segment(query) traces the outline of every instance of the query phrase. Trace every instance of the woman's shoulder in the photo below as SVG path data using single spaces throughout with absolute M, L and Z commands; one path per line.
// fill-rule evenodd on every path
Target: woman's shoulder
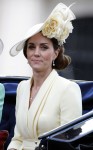
M 30 77 L 29 79 L 23 80 L 18 84 L 18 87 L 29 85 L 31 81 Z
M 62 85 L 66 86 L 71 85 L 78 86 L 78 84 L 73 80 L 68 79 L 61 76 L 58 76 L 58 80 L 56 81 L 60 84 L 58 85 L 61 85 L 64 86 Z
M 71 81 L 71 80 L 66 78 L 59 75 L 58 76 L 58 81 L 64 83 L 68 84 L 73 81 Z
M 62 90 L 67 92 L 64 93 L 70 93 L 75 92 L 79 94 L 80 92 L 81 94 L 80 90 L 81 91 L 79 86 L 74 80 L 70 80 L 63 77 L 59 76 L 57 81 L 55 85 L 55 87 L 59 87 L 57 89 L 61 91 Z
M 22 80 L 19 84 L 26 84 L 30 82 L 31 81 L 30 77 L 29 79 Z

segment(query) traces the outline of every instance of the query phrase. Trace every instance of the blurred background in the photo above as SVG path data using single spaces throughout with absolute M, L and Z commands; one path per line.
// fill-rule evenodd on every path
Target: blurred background
M 12 57 L 9 55 L 9 51 L 12 46 L 22 38 L 22 37 L 28 29 L 32 26 L 37 23 L 44 22 L 44 21 L 48 16 L 54 7 L 60 2 L 64 3 L 68 6 L 75 1 L 75 6 L 74 4 L 71 8 L 72 10 L 75 14 L 77 19 L 73 21 L 73 24 L 74 28 L 73 32 L 66 41 L 65 45 L 64 43 L 65 49 L 65 53 L 71 56 L 72 60 L 72 62 L 70 66 L 64 70 L 60 71 L 59 74 L 65 77 L 70 79 L 81 80 L 93 80 L 93 68 L 92 70 L 93 64 L 93 0 L 40 0 L 0 0 L 0 40 L 1 38 L 4 44 L 4 50 L 2 54 L 1 56 L 0 54 L 0 76 L 29 76 L 32 72 L 27 62 L 27 61 L 23 55 L 22 50 L 17 57 Z

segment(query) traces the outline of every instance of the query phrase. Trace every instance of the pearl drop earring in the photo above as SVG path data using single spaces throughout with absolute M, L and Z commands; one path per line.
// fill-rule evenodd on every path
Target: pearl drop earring
M 55 63 L 53 59 L 52 65 L 55 66 Z

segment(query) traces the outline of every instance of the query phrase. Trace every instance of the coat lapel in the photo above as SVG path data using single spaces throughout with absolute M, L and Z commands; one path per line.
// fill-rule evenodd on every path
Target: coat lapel
M 28 123 L 29 121 L 28 125 L 30 125 L 29 128 L 31 135 L 33 135 L 35 139 L 37 136 L 37 125 L 38 119 L 43 108 L 46 102 L 48 96 L 55 81 L 57 76 L 58 76 L 57 72 L 54 70 L 53 70 L 48 77 L 44 82 L 39 91 L 38 92 L 38 93 L 35 98 L 31 105 L 28 114 L 29 112 L 28 116 L 29 118 Z

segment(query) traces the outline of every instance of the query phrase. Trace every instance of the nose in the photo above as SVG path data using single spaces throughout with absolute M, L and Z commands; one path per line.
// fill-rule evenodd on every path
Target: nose
M 39 56 L 40 56 L 40 51 L 39 47 L 36 47 L 35 52 L 34 50 L 34 55 Z

